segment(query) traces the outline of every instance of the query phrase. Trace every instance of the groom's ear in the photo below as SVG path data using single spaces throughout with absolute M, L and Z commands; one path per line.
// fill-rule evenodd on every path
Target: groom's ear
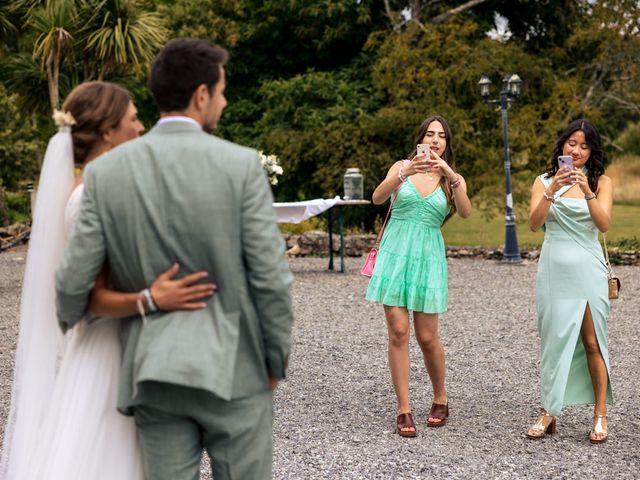
M 202 83 L 195 90 L 192 96 L 191 101 L 191 106 L 195 107 L 196 111 L 200 112 L 206 109 L 210 100 L 211 95 L 209 89 L 206 84 Z

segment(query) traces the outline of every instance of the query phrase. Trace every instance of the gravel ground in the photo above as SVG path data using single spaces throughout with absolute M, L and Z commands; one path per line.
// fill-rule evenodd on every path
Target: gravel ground
M 424 426 L 431 401 L 431 389 L 415 338 L 411 344 L 412 374 L 411 397 L 418 428 L 418 438 L 404 439 L 393 433 L 395 402 L 386 361 L 386 331 L 382 307 L 364 301 L 367 280 L 357 274 L 362 259 L 347 259 L 348 274 L 331 273 L 326 270 L 327 260 L 320 258 L 291 259 L 291 268 L 296 276 L 293 293 L 296 316 L 293 352 L 287 381 L 278 388 L 275 399 L 274 454 L 274 479 L 475 478 L 602 478 L 631 479 L 640 477 L 640 412 L 637 408 L 640 370 L 638 322 L 640 309 L 640 267 L 616 267 L 623 286 L 621 299 L 614 302 L 610 320 L 609 339 L 615 404 L 609 409 L 611 436 L 605 445 L 591 445 L 587 438 L 592 409 L 588 406 L 567 407 L 559 422 L 559 433 L 540 441 L 528 440 L 523 434 L 536 417 L 539 397 L 538 365 L 539 361 L 535 314 L 535 262 L 514 267 L 487 260 L 450 260 L 450 310 L 441 317 L 441 336 L 445 347 L 451 416 L 445 428 L 429 429 Z M 21 278 L 24 265 L 24 248 L 0 254 L 0 384 L 0 420 L 3 424 L 8 410 L 17 327 Z

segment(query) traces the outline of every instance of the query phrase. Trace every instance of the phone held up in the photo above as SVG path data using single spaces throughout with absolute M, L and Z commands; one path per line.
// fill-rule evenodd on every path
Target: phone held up
M 416 151 L 417 149 L 417 155 L 426 155 L 428 161 L 430 158 L 430 144 L 426 144 L 422 143 L 421 144 L 417 144 Z
M 562 156 L 558 156 L 558 170 L 560 170 L 564 167 L 568 167 L 568 170 L 572 171 L 574 167 L 573 166 L 573 160 L 572 156 L 568 155 L 560 155 Z

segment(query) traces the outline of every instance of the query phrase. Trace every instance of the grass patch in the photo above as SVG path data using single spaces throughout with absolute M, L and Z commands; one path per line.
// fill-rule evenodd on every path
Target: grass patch
M 483 219 L 477 210 L 469 219 L 463 219 L 458 216 L 453 217 L 443 228 L 443 233 L 446 245 L 453 246 L 467 246 L 500 247 L 504 245 L 505 230 L 504 221 L 504 216 L 494 218 L 488 222 Z M 623 205 L 615 204 L 613 208 L 613 221 L 606 240 L 613 243 L 640 236 L 640 228 L 638 218 L 640 218 L 640 205 Z M 543 231 L 530 232 L 526 217 L 517 219 L 517 237 L 519 246 L 541 246 L 544 236 Z
M 605 174 L 611 178 L 613 183 L 615 202 L 619 204 L 636 205 L 640 205 L 640 156 L 634 155 L 625 155 L 616 159 L 612 164 L 607 167 Z

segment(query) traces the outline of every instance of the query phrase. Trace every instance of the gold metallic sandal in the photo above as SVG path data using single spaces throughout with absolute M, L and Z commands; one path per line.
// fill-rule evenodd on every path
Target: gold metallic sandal
M 603 424 L 603 419 L 608 419 L 607 415 L 602 415 L 594 414 L 593 418 L 595 422 L 591 430 L 589 435 L 589 439 L 592 444 L 598 444 L 606 442 L 608 438 L 608 425 L 606 428 Z M 598 435 L 600 438 L 594 438 L 594 435 Z
M 531 439 L 540 439 L 544 438 L 546 434 L 554 434 L 556 431 L 556 417 L 549 414 L 543 409 L 541 409 L 540 414 L 536 422 L 527 432 L 527 437 Z M 546 418 L 552 418 L 551 422 L 545 427 L 544 420 Z

